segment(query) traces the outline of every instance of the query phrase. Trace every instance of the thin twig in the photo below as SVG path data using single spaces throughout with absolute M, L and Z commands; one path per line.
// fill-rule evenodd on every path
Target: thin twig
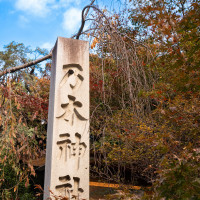
M 80 28 L 77 34 L 76 39 L 80 39 L 79 38 L 82 33 L 85 23 L 86 19 L 85 21 L 85 17 L 84 13 L 87 8 L 92 8 L 96 10 L 103 15 L 106 20 L 108 23 L 111 29 L 112 27 L 112 25 L 111 25 L 109 20 L 105 14 L 100 9 L 93 5 L 88 5 L 84 7 L 82 11 L 82 23 Z
M 84 18 L 86 18 L 90 9 L 91 8 L 88 8 L 85 14 Z M 95 1 L 96 0 L 92 0 L 90 4 L 90 5 L 94 5 L 93 4 Z

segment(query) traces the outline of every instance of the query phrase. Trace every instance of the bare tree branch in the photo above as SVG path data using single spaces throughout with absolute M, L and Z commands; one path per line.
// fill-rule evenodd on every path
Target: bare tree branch
M 14 67 L 4 70 L 0 72 L 0 77 L 6 74 L 15 72 L 19 70 L 24 69 L 33 65 L 35 65 L 43 61 L 51 58 L 52 57 L 52 53 L 50 52 L 49 54 L 43 57 L 33 61 L 26 63 L 25 64 Z
M 85 10 L 88 8 L 88 9 L 91 8 L 95 9 L 96 10 L 103 15 L 105 19 L 106 19 L 110 26 L 110 28 L 112 28 L 112 24 L 111 26 L 109 19 L 107 17 L 100 9 L 93 5 L 88 5 L 84 7 L 82 11 L 82 23 L 80 28 L 76 36 L 76 39 L 80 39 L 79 38 L 82 33 L 85 23 L 86 19 L 85 21 L 85 16 L 87 15 L 84 15 Z M 89 12 L 87 9 L 87 14 Z
M 90 9 L 91 8 L 88 8 L 84 16 L 84 18 L 86 18 Z M 92 0 L 90 4 L 90 5 L 94 5 L 93 4 L 95 1 L 96 0 Z

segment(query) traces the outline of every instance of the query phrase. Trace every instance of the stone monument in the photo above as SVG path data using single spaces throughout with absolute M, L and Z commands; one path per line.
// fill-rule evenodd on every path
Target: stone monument
M 58 37 L 58 38 L 53 50 L 52 55 L 51 79 L 49 105 L 47 139 L 47 146 L 45 170 L 44 200 L 51 196 L 49 189 L 56 195 L 66 196 L 70 200 L 89 200 L 89 44 L 85 41 L 77 40 Z

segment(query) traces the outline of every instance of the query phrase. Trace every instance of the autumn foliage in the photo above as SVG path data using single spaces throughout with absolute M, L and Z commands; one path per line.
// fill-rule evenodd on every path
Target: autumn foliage
M 199 56 L 200 50 L 199 31 L 200 21 L 199 2 L 193 1 L 140 1 L 134 0 L 129 2 L 134 6 L 129 10 L 129 19 L 132 23 L 131 27 L 125 26 L 126 18 L 121 15 L 109 17 L 113 21 L 111 29 L 105 27 L 109 25 L 104 21 L 104 26 L 93 35 L 98 38 L 98 47 L 100 58 L 94 73 L 103 74 L 103 90 L 98 94 L 101 99 L 92 110 L 92 121 L 94 125 L 91 130 L 94 142 L 93 147 L 95 162 L 94 170 L 106 179 L 135 184 L 152 184 L 152 191 L 148 191 L 144 194 L 144 198 L 151 199 L 200 199 L 199 189 L 200 185 L 199 178 L 200 141 L 199 136 L 200 115 L 199 92 L 200 87 L 199 70 Z M 132 92 L 133 101 L 130 100 Z M 121 40 L 123 45 L 120 45 Z
M 45 75 L 39 78 L 34 74 L 33 69 L 31 70 L 22 71 L 15 74 L 10 74 L 5 77 L 2 77 L 0 91 L 1 95 L 0 100 L 1 104 L 0 109 L 0 127 L 1 131 L 0 140 L 0 177 L 1 199 L 7 199 L 18 198 L 23 199 L 34 198 L 28 189 L 31 175 L 33 178 L 36 174 L 32 162 L 34 160 L 45 155 L 45 148 L 46 128 L 48 109 L 49 82 L 49 78 Z M 5 51 L 1 53 L 1 60 L 4 64 L 4 68 L 7 68 L 6 63 L 13 62 L 20 62 L 20 60 L 26 60 L 27 54 L 25 50 L 28 50 L 21 44 L 12 43 L 5 47 Z M 13 59 L 9 61 L 12 57 Z
M 101 180 L 126 184 L 149 186 L 144 192 L 143 199 L 200 199 L 200 177 L 199 173 L 200 167 L 200 92 L 200 73 L 199 69 L 200 61 L 200 19 L 200 5 L 198 1 L 166 0 L 147 1 L 129 0 L 129 10 L 111 16 L 104 10 L 107 19 L 97 12 L 94 18 L 91 31 L 86 37 L 91 40 L 90 68 L 91 134 L 91 176 Z M 45 142 L 48 107 L 49 79 L 49 64 L 47 64 L 46 69 L 36 66 L 30 69 L 1 77 L 0 98 L 1 103 L 0 112 L 1 131 L 0 140 L 0 182 L 2 198 L 8 199 L 13 195 L 19 196 L 22 185 L 28 186 L 30 177 L 36 175 L 31 160 L 45 155 Z M 21 44 L 12 43 L 6 47 L 5 52 L 0 52 L 0 61 L 2 69 L 13 66 L 20 62 L 28 61 L 28 50 Z M 5 178 L 9 176 L 6 170 L 12 172 L 15 179 L 10 185 Z

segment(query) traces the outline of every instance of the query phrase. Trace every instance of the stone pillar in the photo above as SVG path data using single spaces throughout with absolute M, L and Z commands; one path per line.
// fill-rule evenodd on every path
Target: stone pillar
M 45 170 L 44 200 L 51 196 L 49 189 L 56 195 L 67 196 L 71 200 L 80 200 L 84 199 L 89 200 L 89 45 L 87 41 L 76 40 L 59 37 L 53 50 L 52 57 L 51 82 L 50 91 L 47 138 L 47 146 Z

